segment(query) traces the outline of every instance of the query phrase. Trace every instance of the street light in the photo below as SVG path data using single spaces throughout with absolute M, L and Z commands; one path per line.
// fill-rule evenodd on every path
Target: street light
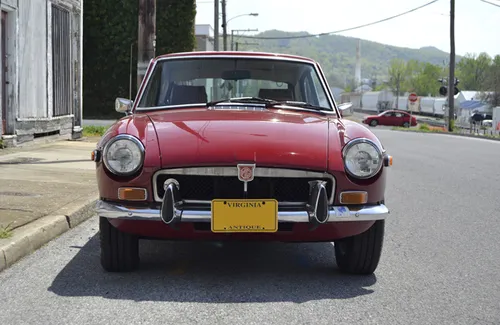
M 246 13 L 248 14 L 243 14 L 235 16 L 224 22 L 223 20 L 223 37 L 224 51 L 228 50 L 227 49 L 227 26 L 228 22 L 234 19 L 244 16 L 253 16 L 255 17 L 260 15 L 257 13 Z
M 244 16 L 259 16 L 259 14 L 257 13 L 246 13 L 248 14 L 244 14 L 238 15 L 234 17 L 233 17 L 226 21 L 226 26 L 228 22 L 236 18 Z

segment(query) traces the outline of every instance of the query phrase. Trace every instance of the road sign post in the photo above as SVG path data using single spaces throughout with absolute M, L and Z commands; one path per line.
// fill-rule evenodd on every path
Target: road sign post
M 410 112 L 410 116 L 409 127 L 411 127 L 412 118 L 412 114 L 414 107 L 417 103 L 418 99 L 418 97 L 416 93 L 410 93 L 408 97 L 409 104 L 408 107 Z

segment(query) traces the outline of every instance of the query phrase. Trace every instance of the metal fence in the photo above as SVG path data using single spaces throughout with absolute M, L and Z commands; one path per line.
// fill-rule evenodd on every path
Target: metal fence
M 496 130 L 494 127 L 490 127 L 482 126 L 478 124 L 474 125 L 475 124 L 472 124 L 468 127 L 464 127 L 464 126 L 456 131 L 457 132 L 461 134 L 471 134 L 484 136 L 493 137 L 500 137 L 500 130 Z
M 72 81 L 71 74 L 72 70 L 71 61 L 71 24 L 69 11 L 52 4 L 52 53 L 53 75 L 53 116 L 57 116 L 68 115 L 72 113 Z

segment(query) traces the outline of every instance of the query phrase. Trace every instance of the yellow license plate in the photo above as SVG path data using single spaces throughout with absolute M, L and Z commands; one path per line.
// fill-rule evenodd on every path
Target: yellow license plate
M 218 199 L 212 201 L 211 210 L 212 208 L 212 217 L 211 224 L 212 232 L 219 233 L 229 233 L 233 232 L 240 233 L 244 232 L 249 233 L 276 232 L 278 229 L 278 201 L 266 199 L 264 200 L 230 200 Z

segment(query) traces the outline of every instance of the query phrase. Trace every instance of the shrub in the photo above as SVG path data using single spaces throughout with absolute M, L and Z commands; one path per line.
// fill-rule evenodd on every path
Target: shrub
M 427 131 L 431 130 L 430 129 L 428 124 L 419 124 L 419 130 Z
M 116 97 L 129 98 L 129 79 L 132 72 L 132 100 L 137 90 L 136 79 L 137 70 L 138 5 L 138 0 L 84 0 L 83 50 L 84 54 L 83 91 L 83 118 L 118 118 L 123 116 L 114 110 L 114 102 Z M 195 47 L 194 27 L 196 11 L 196 5 L 195 0 L 157 0 L 156 29 L 156 55 L 175 52 L 192 51 Z M 130 71 L 131 48 L 132 46 L 132 71 Z

